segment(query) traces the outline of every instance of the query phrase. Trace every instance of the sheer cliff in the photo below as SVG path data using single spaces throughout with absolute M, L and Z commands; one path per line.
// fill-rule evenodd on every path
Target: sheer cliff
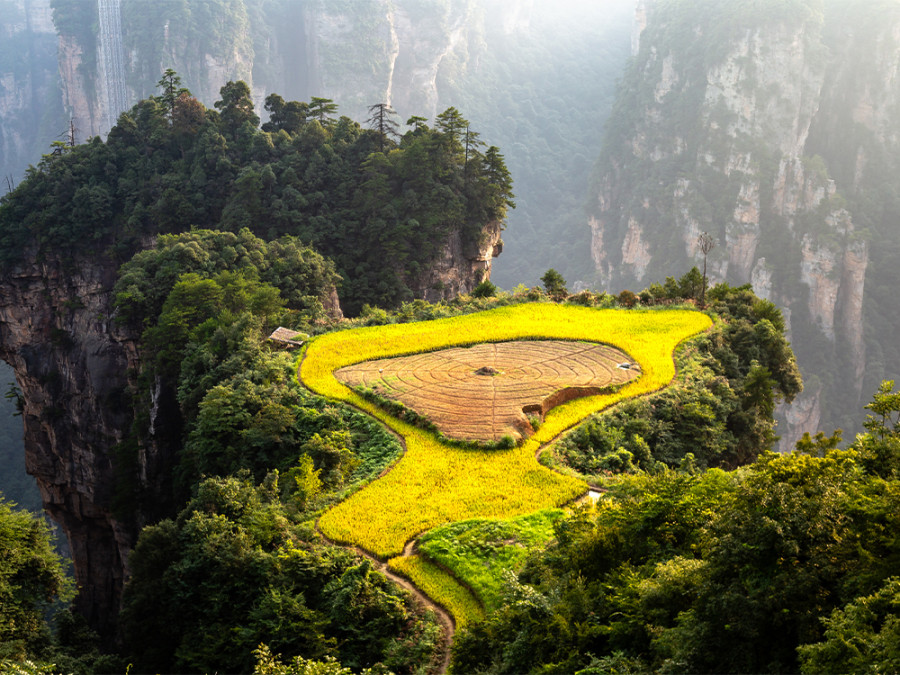
M 47 85 L 37 102 L 23 79 L 3 79 L 8 94 L 0 93 L 0 127 L 24 149 L 16 154 L 0 153 L 0 161 L 17 181 L 29 163 L 36 163 L 53 140 L 66 137 L 71 120 L 78 141 L 106 133 L 120 113 L 142 98 L 158 93 L 157 82 L 166 68 L 174 68 L 192 93 L 208 107 L 218 100 L 220 87 L 229 80 L 245 80 L 253 91 L 256 108 L 261 114 L 265 97 L 274 90 L 289 100 L 309 100 L 313 95 L 334 99 L 341 113 L 362 121 L 371 103 L 390 102 L 404 121 L 413 114 L 429 118 L 450 105 L 466 111 L 473 124 L 506 150 L 509 166 L 521 189 L 504 243 L 507 252 L 495 270 L 497 283 L 508 289 L 522 282 L 532 286 L 549 266 L 559 270 L 577 287 L 592 274 L 589 233 L 582 227 L 584 196 L 617 80 L 627 60 L 633 0 L 535 2 L 492 0 L 361 0 L 357 2 L 326 2 L 319 0 L 170 0 L 161 4 L 139 0 L 18 0 L 14 4 L 39 14 Z M 33 59 L 18 45 L 8 51 L 11 63 L 32 64 Z M 23 20 L 8 19 L 16 31 L 25 26 Z M 5 48 L 0 47 L 0 72 L 4 71 Z M 19 103 L 2 106 L 3 95 Z M 44 115 L 34 115 L 38 102 Z M 0 30 L 8 18 L 0 15 Z M 42 134 L 33 129 L 40 120 Z
M 106 133 L 122 109 L 155 92 L 158 78 L 166 68 L 174 68 L 197 97 L 210 107 L 219 96 L 219 88 L 229 80 L 244 80 L 254 90 L 258 109 L 269 92 L 276 91 L 290 99 L 305 100 L 313 96 L 326 96 L 336 101 L 344 114 L 360 119 L 373 102 L 388 102 L 405 115 L 417 114 L 432 118 L 438 111 L 438 70 L 452 50 L 464 48 L 470 29 L 483 23 L 477 0 L 452 0 L 430 3 L 378 0 L 357 3 L 279 2 L 224 0 L 199 4 L 184 0 L 154 4 L 139 0 L 98 0 L 96 5 L 78 0 L 53 0 L 59 40 L 59 64 L 66 107 L 77 123 L 80 138 Z M 511 8 L 503 14 L 519 16 L 524 8 Z
M 114 513 L 113 498 L 118 478 L 114 464 L 115 449 L 130 431 L 130 413 L 126 397 L 130 375 L 137 366 L 135 336 L 119 331 L 112 319 L 110 288 L 115 276 L 115 267 L 93 258 L 81 258 L 65 263 L 57 257 L 37 258 L 29 254 L 23 262 L 4 272 L 0 286 L 0 357 L 13 367 L 22 396 L 27 471 L 36 478 L 46 511 L 59 523 L 68 540 L 75 565 L 75 580 L 81 590 L 76 603 L 92 625 L 108 635 L 114 621 L 120 596 L 127 554 L 135 542 L 138 524 Z M 156 442 L 145 446 L 143 479 L 149 484 L 159 481 L 171 465 Z M 167 499 L 155 489 L 156 499 L 149 500 L 145 518 L 151 521 L 165 512 Z
M 43 151 L 65 131 L 66 125 L 57 86 L 56 32 L 51 17 L 50 0 L 15 0 L 3 4 L 3 10 L 0 14 L 0 193 L 5 193 L 12 182 L 17 181 L 24 167 Z
M 598 282 L 612 288 L 637 287 L 703 262 L 696 240 L 701 231 L 711 233 L 718 246 L 708 255 L 712 278 L 735 284 L 752 283 L 757 293 L 785 307 L 794 346 L 806 383 L 806 391 L 784 414 L 782 449 L 790 448 L 802 432 L 839 426 L 855 431 L 853 417 L 862 406 L 861 394 L 900 369 L 900 359 L 890 339 L 898 324 L 889 289 L 894 273 L 888 260 L 900 236 L 896 223 L 897 68 L 900 10 L 895 3 L 790 1 L 749 6 L 714 2 L 688 3 L 646 0 L 638 4 L 633 60 L 622 82 L 598 166 L 589 219 Z

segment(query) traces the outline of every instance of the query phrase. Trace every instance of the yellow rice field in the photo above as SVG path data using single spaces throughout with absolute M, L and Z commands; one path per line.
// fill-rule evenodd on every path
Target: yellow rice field
M 407 452 L 386 475 L 323 514 L 318 525 L 328 538 L 361 547 L 385 559 L 399 555 L 408 539 L 441 524 L 475 517 L 506 518 L 561 505 L 585 492 L 585 483 L 556 473 L 537 463 L 537 448 L 589 415 L 619 401 L 653 391 L 669 383 L 675 374 L 673 351 L 681 341 L 710 327 L 710 317 L 692 310 L 638 310 L 600 309 L 548 303 L 530 303 L 494 309 L 480 313 L 416 323 L 361 328 L 322 335 L 307 344 L 299 371 L 300 380 L 314 392 L 344 401 L 370 413 L 404 438 Z M 397 420 L 337 381 L 333 375 L 336 369 L 364 361 L 476 343 L 506 341 L 519 339 L 552 339 L 592 341 L 609 344 L 629 354 L 642 367 L 642 376 L 614 393 L 577 399 L 549 411 L 541 428 L 522 445 L 510 450 L 477 450 L 454 447 L 440 442 L 434 435 Z

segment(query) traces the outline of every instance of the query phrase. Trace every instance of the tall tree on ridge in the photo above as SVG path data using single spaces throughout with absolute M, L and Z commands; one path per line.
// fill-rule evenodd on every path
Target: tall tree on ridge
M 310 100 L 309 107 L 309 116 L 317 119 L 324 126 L 329 122 L 329 116 L 336 113 L 338 106 L 331 99 L 313 96 Z
M 399 123 L 394 119 L 397 114 L 387 103 L 378 103 L 368 107 L 370 116 L 366 121 L 370 128 L 378 132 L 379 136 L 379 150 L 384 153 L 385 145 L 385 141 L 390 137 L 399 137 Z
M 477 132 L 471 131 L 468 123 L 466 123 L 465 130 L 463 135 L 464 147 L 464 176 L 468 178 L 468 168 L 470 156 L 475 157 L 478 153 L 477 148 L 485 143 L 479 140 L 480 134 Z
M 171 68 L 167 68 L 160 79 L 157 84 L 158 88 L 162 90 L 162 95 L 153 98 L 157 101 L 162 104 L 167 108 L 170 120 L 174 119 L 176 103 L 182 94 L 191 95 L 188 89 L 181 86 L 181 77 Z
M 705 231 L 699 235 L 697 242 L 701 252 L 704 256 L 703 279 L 701 291 L 700 304 L 701 307 L 705 307 L 705 296 L 707 285 L 707 258 L 709 253 L 715 246 L 715 241 L 713 237 Z
M 244 122 L 249 122 L 256 128 L 259 124 L 259 117 L 255 114 L 249 86 L 243 81 L 228 81 L 220 90 L 221 100 L 215 102 L 215 107 L 220 111 L 221 119 L 225 128 L 233 133 L 242 126 Z

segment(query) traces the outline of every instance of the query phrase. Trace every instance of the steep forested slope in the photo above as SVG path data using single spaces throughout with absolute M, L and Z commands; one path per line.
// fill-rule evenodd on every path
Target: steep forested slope
M 348 4 L 310 0 L 215 0 L 211 2 L 110 0 L 101 16 L 96 0 L 15 0 L 16 11 L 0 15 L 0 31 L 12 36 L 0 54 L 0 73 L 6 73 L 0 101 L 0 119 L 10 152 L 0 153 L 3 173 L 18 181 L 29 163 L 36 163 L 54 139 L 67 137 L 71 119 L 78 141 L 107 133 L 121 112 L 137 101 L 155 93 L 159 73 L 173 67 L 201 102 L 210 108 L 226 80 L 244 80 L 252 87 L 256 108 L 264 118 L 263 101 L 273 90 L 298 101 L 321 95 L 337 102 L 343 113 L 361 121 L 372 103 L 390 102 L 405 120 L 413 114 L 431 118 L 450 105 L 463 110 L 485 137 L 504 148 L 512 174 L 521 182 L 520 199 L 504 242 L 507 248 L 497 281 L 504 287 L 534 283 L 544 270 L 553 266 L 573 281 L 590 279 L 591 268 L 583 212 L 586 187 L 612 97 L 627 56 L 634 0 L 533 2 L 503 2 L 499 0 L 364 0 Z M 118 25 L 107 17 L 109 7 L 118 8 Z M 114 102 L 124 94 L 125 105 Z
M 275 94 L 266 99 L 274 118 L 260 131 L 248 87 L 241 81 L 223 87 L 217 111 L 209 110 L 180 88 L 173 74 L 161 97 L 144 101 L 122 116 L 106 142 L 96 141 L 76 148 L 60 145 L 29 173 L 35 179 L 21 186 L 8 200 L 3 212 L 2 257 L 10 264 L 23 258 L 23 251 L 34 241 L 42 251 L 51 247 L 74 254 L 89 238 L 119 258 L 135 250 L 143 239 L 155 233 L 183 231 L 192 227 L 217 227 L 235 232 L 246 226 L 272 239 L 283 234 L 296 235 L 333 259 L 342 278 L 341 297 L 353 314 L 365 303 L 392 306 L 415 297 L 443 298 L 468 291 L 490 274 L 490 261 L 512 196 L 510 175 L 495 145 L 482 152 L 473 143 L 476 133 L 454 107 L 439 115 L 433 129 L 421 122 L 400 138 L 389 110 L 382 129 L 365 129 L 347 117 L 336 118 L 336 104 L 319 98 L 310 103 L 286 102 Z

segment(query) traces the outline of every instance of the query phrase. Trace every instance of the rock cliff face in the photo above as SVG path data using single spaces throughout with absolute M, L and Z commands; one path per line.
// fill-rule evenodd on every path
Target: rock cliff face
M 27 164 L 35 160 L 65 128 L 57 87 L 56 34 L 51 18 L 50 0 L 15 0 L 4 3 L 0 18 L 0 40 L 4 47 L 0 52 L 0 174 L 17 180 Z M 7 186 L 5 180 L 0 185 L 0 193 L 6 193 Z
M 60 524 L 70 544 L 78 587 L 83 590 L 76 601 L 93 626 L 108 635 L 118 608 L 127 554 L 135 541 L 137 522 L 113 514 L 118 477 L 114 450 L 130 428 L 130 410 L 127 404 L 128 374 L 137 368 L 135 346 L 131 336 L 120 334 L 111 320 L 110 292 L 116 270 L 89 260 L 74 268 L 52 259 L 32 260 L 5 273 L 0 281 L 0 357 L 13 367 L 25 401 L 24 420 L 27 471 L 36 478 L 46 510 Z M 146 453 L 144 478 L 148 485 L 159 478 L 165 460 L 154 449 Z M 144 516 L 151 520 L 156 513 L 148 512 Z
M 60 525 L 68 541 L 79 592 L 75 602 L 92 627 L 108 640 L 113 639 L 123 586 L 128 574 L 127 560 L 142 526 L 174 514 L 172 479 L 181 442 L 182 418 L 173 387 L 157 381 L 151 385 L 149 421 L 138 439 L 133 436 L 135 425 L 133 399 L 139 391 L 138 377 L 143 368 L 138 337 L 114 320 L 113 293 L 119 264 L 104 257 L 61 259 L 45 252 L 39 256 L 26 252 L 25 261 L 0 273 L 0 359 L 12 366 L 25 403 L 23 415 L 26 470 L 36 479 L 46 511 Z M 334 286 L 323 298 L 326 311 L 335 319 L 343 317 Z
M 700 231 L 710 232 L 718 243 L 709 260 L 713 281 L 754 284 L 758 293 L 784 307 L 791 324 L 793 346 L 809 386 L 779 428 L 783 449 L 789 449 L 803 432 L 844 425 L 861 406 L 880 375 L 897 372 L 900 362 L 887 363 L 878 345 L 877 375 L 868 356 L 874 341 L 863 332 L 873 307 L 866 287 L 879 273 L 870 240 L 875 231 L 892 241 L 899 235 L 885 215 L 894 208 L 880 186 L 887 180 L 874 172 L 896 164 L 890 151 L 897 146 L 896 78 L 900 39 L 900 13 L 849 2 L 841 9 L 828 5 L 824 15 L 805 1 L 789 2 L 776 9 L 748 10 L 705 1 L 691 6 L 645 0 L 638 4 L 634 61 L 625 78 L 609 127 L 608 152 L 601 157 L 589 220 L 598 281 L 614 290 L 629 286 L 639 288 L 666 275 L 681 275 L 690 265 L 703 263 L 695 242 Z
M 122 7 L 121 34 L 114 37 L 124 46 L 124 84 L 128 106 L 156 92 L 156 81 L 167 67 L 175 69 L 191 92 L 210 108 L 218 98 L 221 86 L 230 80 L 242 79 L 252 87 L 257 110 L 262 112 L 265 96 L 274 91 L 288 98 L 307 100 L 312 96 L 326 96 L 338 103 L 341 114 L 365 120 L 369 104 L 387 101 L 405 118 L 413 114 L 433 118 L 441 104 L 437 75 L 451 53 L 466 53 L 469 38 L 482 35 L 485 20 L 497 22 L 502 30 L 514 31 L 528 25 L 531 2 L 503 6 L 495 0 L 453 0 L 428 6 L 409 0 L 370 0 L 336 8 L 326 3 L 287 3 L 282 8 L 253 2 L 223 5 L 215 9 L 216 28 L 198 17 L 183 17 L 178 3 L 163 3 L 151 9 L 134 2 Z M 84 57 L 101 51 L 100 35 L 63 35 L 59 39 L 59 66 L 62 96 L 68 114 L 75 120 L 79 140 L 108 132 L 106 78 L 102 76 L 101 59 Z
M 502 252 L 501 233 L 501 222 L 495 220 L 484 227 L 478 241 L 470 243 L 465 242 L 461 233 L 457 231 L 451 234 L 434 264 L 409 285 L 415 296 L 431 302 L 451 299 L 460 294 L 469 293 L 483 280 L 490 279 L 491 261 Z
M 85 64 L 90 63 L 85 58 L 85 49 L 73 36 L 60 35 L 58 48 L 59 70 L 62 101 L 65 110 L 76 131 L 76 141 L 81 142 L 90 137 L 107 133 L 106 122 L 108 116 L 105 112 L 104 97 L 98 95 L 96 84 L 96 71 Z

